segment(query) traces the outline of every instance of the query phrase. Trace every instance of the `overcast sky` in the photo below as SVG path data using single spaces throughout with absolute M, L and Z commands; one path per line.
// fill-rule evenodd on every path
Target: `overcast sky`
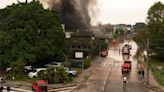
M 99 6 L 100 10 L 99 21 L 101 21 L 103 23 L 108 23 L 110 22 L 112 24 L 124 23 L 129 24 L 135 24 L 137 22 L 145 22 L 146 16 L 147 16 L 147 12 L 150 7 L 151 6 L 155 3 L 153 2 L 162 1 L 160 2 L 164 3 L 164 0 L 99 0 Z
M 147 14 L 147 12 L 150 6 L 154 4 L 154 2 L 161 1 L 163 4 L 164 2 L 164 0 L 98 0 L 99 14 L 98 19 L 101 23 L 105 24 L 103 23 L 119 24 L 117 23 L 135 24 L 137 22 L 144 22 L 146 18 Z M 15 2 L 17 2 L 17 0 L 0 0 L 0 8 L 4 8 L 6 5 L 10 5 Z M 24 0 L 18 0 L 21 1 L 26 1 Z M 32 0 L 28 0 L 30 1 Z

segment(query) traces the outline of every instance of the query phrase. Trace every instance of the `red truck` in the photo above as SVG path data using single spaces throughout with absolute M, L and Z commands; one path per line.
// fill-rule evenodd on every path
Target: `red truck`
M 131 61 L 124 61 L 123 65 L 122 66 L 122 73 L 126 72 L 130 72 L 131 70 Z
M 101 58 L 102 57 L 106 57 L 108 54 L 108 50 L 106 49 L 102 49 L 100 53 Z
M 37 82 L 33 82 L 32 85 L 32 91 L 39 92 L 48 92 L 48 83 L 44 80 L 38 80 Z

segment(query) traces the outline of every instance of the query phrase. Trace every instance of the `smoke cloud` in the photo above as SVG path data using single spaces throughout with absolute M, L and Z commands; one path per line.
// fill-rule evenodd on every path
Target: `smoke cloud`
M 65 25 L 66 29 L 71 30 L 77 30 L 77 29 L 81 30 L 85 30 L 90 28 L 91 24 L 92 24 L 97 21 L 93 21 L 96 19 L 96 13 L 98 10 L 97 6 L 96 8 L 97 0 L 44 0 L 50 9 L 55 10 L 59 10 L 61 13 L 62 19 Z

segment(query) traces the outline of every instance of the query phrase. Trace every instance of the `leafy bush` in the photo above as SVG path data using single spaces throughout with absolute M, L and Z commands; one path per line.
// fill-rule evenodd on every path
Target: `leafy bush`
M 70 81 L 71 79 L 68 75 L 63 67 L 48 67 L 46 71 L 45 79 L 48 80 L 49 83 L 65 83 Z
M 84 62 L 84 67 L 85 69 L 89 67 L 90 67 L 91 63 L 91 60 L 90 59 L 86 59 Z

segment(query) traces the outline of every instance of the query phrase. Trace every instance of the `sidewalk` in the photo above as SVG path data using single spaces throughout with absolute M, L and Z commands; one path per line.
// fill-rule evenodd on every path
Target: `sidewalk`
M 150 72 L 149 70 L 149 85 L 146 85 L 146 83 L 143 84 L 151 90 L 153 90 L 157 92 L 164 92 L 164 87 L 160 85 L 154 77 L 151 70 Z
M 80 74 L 79 75 L 78 78 L 76 79 L 75 82 L 81 83 L 81 82 L 84 82 L 87 81 L 87 79 L 89 79 L 89 77 L 92 75 L 93 72 L 93 68 L 94 68 L 97 66 L 105 59 L 98 56 L 94 57 L 91 62 L 91 66 L 89 68 L 82 71 L 82 73 Z M 101 59 L 100 59 L 101 58 Z M 101 61 L 100 61 L 101 60 Z

